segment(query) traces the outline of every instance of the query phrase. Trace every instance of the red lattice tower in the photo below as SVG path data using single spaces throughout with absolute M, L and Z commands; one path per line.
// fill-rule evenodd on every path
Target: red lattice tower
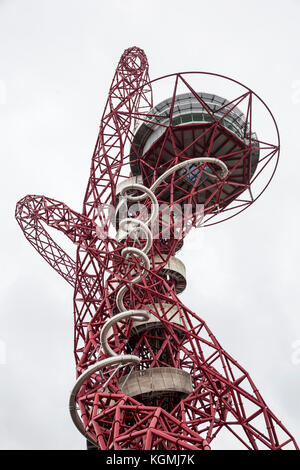
M 248 374 L 221 346 L 203 320 L 182 304 L 178 297 L 186 286 L 185 267 L 175 255 L 192 226 L 213 224 L 231 217 L 251 205 L 267 186 L 276 168 L 279 152 L 279 136 L 275 121 L 270 111 L 256 94 L 238 82 L 219 75 L 200 72 L 174 74 L 149 82 L 147 58 L 141 49 L 134 47 L 125 51 L 121 58 L 110 88 L 92 160 L 90 176 L 81 212 L 76 212 L 61 202 L 44 196 L 26 196 L 17 204 L 16 218 L 27 239 L 52 267 L 74 287 L 76 383 L 70 398 L 70 412 L 75 425 L 88 441 L 88 448 L 145 450 L 150 449 L 210 449 L 213 439 L 227 429 L 247 449 L 267 449 L 298 448 L 295 440 L 267 406 Z M 254 102 L 260 106 L 268 121 L 266 128 L 275 130 L 275 144 L 267 138 L 257 136 L 253 129 Z M 77 247 L 77 257 L 74 261 L 46 232 L 45 224 L 63 232 Z M 213 86 L 218 78 L 231 96 L 229 100 L 198 90 L 205 81 Z M 156 97 L 167 92 L 170 98 L 152 107 L 152 88 Z M 118 208 L 113 218 L 112 208 Z

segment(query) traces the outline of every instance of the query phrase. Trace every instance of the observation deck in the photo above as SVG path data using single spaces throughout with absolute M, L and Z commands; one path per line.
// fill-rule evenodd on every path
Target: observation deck
M 231 184 L 224 183 L 221 193 L 218 197 L 218 206 L 228 205 L 241 191 L 241 185 L 248 184 L 256 169 L 259 157 L 259 147 L 256 133 L 250 129 L 245 116 L 240 110 L 227 100 L 219 96 L 207 93 L 198 92 L 199 100 L 191 93 L 179 94 L 175 98 L 172 116 L 172 98 L 166 99 L 152 109 L 145 118 L 148 122 L 142 122 L 135 132 L 130 154 L 130 160 L 132 175 L 143 181 L 144 186 L 150 187 L 159 176 L 168 168 L 175 164 L 188 159 L 208 156 L 220 159 L 227 165 L 229 171 Z M 196 182 L 199 187 L 203 188 L 198 194 L 197 203 L 202 204 L 210 197 L 210 188 L 217 169 L 212 165 L 207 165 L 199 178 L 199 168 L 193 171 L 193 164 L 178 171 L 183 178 L 173 188 L 173 202 L 180 201 L 191 189 Z M 160 197 L 161 201 L 168 201 L 170 197 L 170 188 L 166 188 Z M 169 125 L 171 126 L 173 137 L 166 133 Z

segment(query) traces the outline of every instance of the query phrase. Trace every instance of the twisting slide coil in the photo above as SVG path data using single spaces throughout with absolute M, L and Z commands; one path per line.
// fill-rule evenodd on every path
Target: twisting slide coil
M 155 182 L 150 189 L 139 183 L 129 184 L 123 187 L 121 191 L 122 198 L 116 209 L 116 213 L 119 211 L 121 206 L 126 200 L 130 202 L 139 202 L 149 197 L 152 203 L 150 217 L 144 222 L 138 219 L 130 218 L 122 219 L 119 224 L 119 228 L 116 237 L 123 231 L 128 232 L 126 227 L 130 224 L 130 233 L 139 233 L 140 229 L 146 236 L 144 248 L 128 247 L 123 248 L 121 252 L 122 256 L 128 258 L 132 255 L 141 259 L 142 273 L 138 273 L 131 281 L 132 284 L 139 282 L 145 269 L 150 270 L 150 261 L 147 254 L 151 248 L 153 243 L 153 238 L 149 226 L 157 217 L 159 210 L 158 202 L 154 192 L 165 179 L 173 173 L 182 168 L 190 164 L 203 163 L 209 163 L 216 164 L 220 169 L 220 173 L 218 176 L 205 172 L 210 178 L 223 180 L 228 174 L 228 169 L 225 163 L 215 158 L 209 157 L 199 157 L 190 159 L 179 163 L 162 174 Z M 123 301 L 125 295 L 128 289 L 127 285 L 123 285 L 119 290 L 116 297 L 116 303 L 119 313 L 108 319 L 101 330 L 100 339 L 101 346 L 104 352 L 108 357 L 90 366 L 80 375 L 75 383 L 70 396 L 69 403 L 70 414 L 75 425 L 85 438 L 98 447 L 97 441 L 92 438 L 85 428 L 80 417 L 77 412 L 76 401 L 77 394 L 84 382 L 90 378 L 95 373 L 108 366 L 117 366 L 116 372 L 120 367 L 124 367 L 130 365 L 138 365 L 141 360 L 138 356 L 133 355 L 119 354 L 112 350 L 107 341 L 109 331 L 114 324 L 129 317 L 135 321 L 147 321 L 150 317 L 149 312 L 143 309 L 135 310 L 126 310 Z M 140 195 L 134 195 L 127 193 L 134 190 L 144 193 Z M 105 384 L 106 386 L 115 373 L 113 373 Z

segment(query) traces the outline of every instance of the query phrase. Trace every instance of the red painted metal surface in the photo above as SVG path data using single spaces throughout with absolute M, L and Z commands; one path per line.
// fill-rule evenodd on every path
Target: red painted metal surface
M 181 399 L 171 396 L 133 398 L 123 393 L 119 384 L 130 371 L 130 365 L 116 370 L 110 366 L 89 376 L 80 387 L 75 399 L 82 424 L 82 433 L 101 449 L 170 449 L 213 449 L 213 441 L 225 429 L 247 449 L 268 449 L 297 448 L 296 441 L 268 407 L 245 369 L 224 350 L 202 318 L 185 307 L 176 294 L 176 280 L 162 275 L 162 269 L 179 246 L 188 230 L 183 231 L 181 239 L 174 237 L 175 222 L 171 225 L 168 239 L 163 238 L 162 227 L 159 238 L 155 238 L 148 255 L 152 263 L 149 269 L 141 269 L 139 258 L 122 256 L 121 250 L 133 244 L 129 237 L 119 242 L 109 235 L 99 236 L 108 233 L 112 223 L 105 211 L 99 217 L 99 204 L 117 204 L 116 184 L 131 176 L 130 162 L 137 162 L 145 186 L 150 187 L 165 170 L 191 157 L 191 149 L 208 157 L 217 152 L 215 139 L 225 135 L 226 145 L 232 143 L 235 150 L 222 153 L 222 148 L 218 149 L 218 158 L 228 165 L 229 175 L 224 179 L 219 178 L 214 164 L 199 164 L 197 178 L 189 191 L 182 191 L 183 175 L 175 171 L 155 192 L 158 202 L 171 206 L 177 203 L 204 203 L 203 226 L 229 218 L 252 204 L 270 182 L 268 178 L 255 196 L 251 189 L 252 183 L 273 163 L 270 179 L 276 168 L 279 151 L 279 138 L 276 123 L 268 109 L 270 120 L 274 125 L 277 137 L 275 144 L 252 138 L 252 104 L 254 96 L 264 104 L 251 90 L 245 87 L 243 93 L 228 103 L 233 108 L 246 102 L 246 121 L 250 131 L 249 141 L 236 142 L 237 138 L 221 124 L 227 112 L 225 108 L 221 119 L 209 108 L 189 82 L 189 76 L 196 77 L 197 73 L 173 75 L 149 82 L 147 58 L 141 49 L 134 47 L 125 51 L 120 60 L 109 91 L 92 160 L 90 176 L 84 199 L 82 212 L 73 211 L 63 203 L 44 196 L 26 196 L 17 204 L 16 218 L 27 239 L 52 267 L 74 287 L 75 351 L 77 378 L 93 365 L 107 357 L 101 347 L 100 334 L 105 322 L 117 313 L 116 302 L 117 293 L 124 286 L 128 287 L 123 302 L 128 309 L 145 309 L 160 321 L 159 327 L 134 332 L 132 320 L 128 318 L 114 325 L 108 338 L 109 345 L 118 354 L 131 354 L 140 357 L 140 364 L 134 367 L 136 372 L 160 367 L 181 369 L 188 372 L 192 379 L 193 391 Z M 174 84 L 168 95 L 173 97 L 169 122 L 165 127 L 163 134 L 143 156 L 135 146 L 134 137 L 137 124 L 151 121 L 152 97 L 152 85 L 162 80 L 171 78 Z M 184 146 L 184 128 L 172 126 L 173 105 L 179 84 L 198 99 L 211 117 L 210 122 L 192 127 L 189 132 L 198 132 L 187 150 Z M 63 232 L 77 247 L 77 257 L 74 261 L 47 233 L 45 224 Z M 251 177 L 249 169 L 251 150 L 260 148 L 259 162 L 255 173 Z M 201 185 L 197 184 L 206 170 L 217 177 Z M 181 321 L 174 324 L 169 314 L 171 308 L 175 309 Z M 167 144 L 172 148 L 170 160 L 162 160 Z M 191 226 L 197 222 L 197 212 L 190 214 Z M 133 285 L 132 280 L 138 271 L 142 278 Z M 234 172 L 236 168 L 242 169 L 238 179 Z M 150 207 L 152 203 L 148 197 L 144 203 Z M 210 76 L 203 73 L 198 76 Z

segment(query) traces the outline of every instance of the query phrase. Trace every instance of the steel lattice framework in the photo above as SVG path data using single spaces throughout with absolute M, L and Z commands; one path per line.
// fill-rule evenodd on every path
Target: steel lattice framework
M 16 218 L 26 238 L 43 257 L 74 289 L 76 383 L 70 399 L 70 410 L 74 422 L 93 448 L 122 450 L 127 449 L 139 450 L 160 449 L 174 450 L 191 449 L 210 449 L 212 441 L 226 428 L 247 449 L 268 449 L 297 448 L 296 441 L 268 407 L 245 369 L 224 350 L 204 321 L 180 302 L 178 295 L 185 287 L 185 277 L 170 263 L 191 227 L 199 224 L 200 214 L 197 208 L 201 203 L 201 225 L 212 224 L 233 216 L 253 203 L 269 183 L 268 178 L 255 196 L 251 188 L 264 171 L 272 165 L 271 178 L 276 168 L 279 151 L 279 138 L 276 124 L 270 111 L 265 107 L 276 130 L 276 143 L 258 139 L 252 128 L 254 97 L 264 104 L 251 89 L 243 86 L 243 92 L 231 100 L 212 106 L 205 94 L 201 94 L 190 82 L 198 77 L 218 75 L 201 73 L 178 73 L 150 82 L 147 58 L 141 49 L 133 47 L 123 53 L 112 81 L 93 156 L 82 212 L 76 212 L 63 203 L 49 197 L 32 195 L 26 196 L 17 204 Z M 127 216 L 132 229 L 124 236 L 114 237 L 109 234 L 115 225 L 120 236 L 120 218 L 112 220 L 110 208 L 118 206 L 122 200 L 141 201 L 158 220 L 158 236 L 149 235 L 149 221 L 141 212 L 132 216 L 129 206 Z M 153 85 L 168 79 L 173 83 L 166 112 L 153 107 L 152 96 Z M 190 118 L 194 122 L 179 122 L 178 90 L 184 88 L 195 109 L 201 109 L 202 117 Z M 189 203 L 188 223 L 183 227 L 174 214 L 168 228 L 155 210 L 158 204 L 166 211 Z M 60 230 L 78 247 L 75 261 L 50 237 L 45 226 Z M 231 129 L 232 121 L 225 121 L 243 105 L 245 109 L 243 125 Z M 143 141 L 144 133 L 154 128 L 158 129 L 156 137 L 146 150 Z M 146 235 L 139 238 L 130 235 L 137 227 Z M 173 387 L 168 385 L 168 377 L 173 379 Z

